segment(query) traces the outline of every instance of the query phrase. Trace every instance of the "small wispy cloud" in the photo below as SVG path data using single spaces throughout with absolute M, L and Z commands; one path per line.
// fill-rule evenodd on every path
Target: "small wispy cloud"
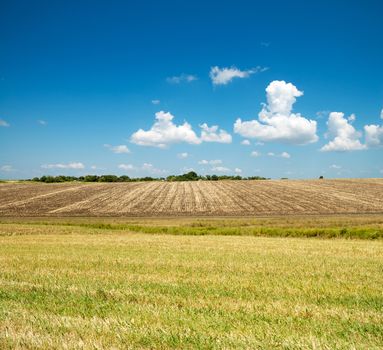
M 225 85 L 231 82 L 235 78 L 247 78 L 251 75 L 259 72 L 263 72 L 267 70 L 267 67 L 262 67 L 258 66 L 254 68 L 247 70 L 240 70 L 234 66 L 221 68 L 217 66 L 211 68 L 209 75 L 214 86 L 215 85 Z
M 63 163 L 49 164 L 45 164 L 41 165 L 41 168 L 46 169 L 84 169 L 85 167 L 83 163 L 79 162 L 73 162 L 65 164 Z
M 93 170 L 106 170 L 106 168 L 101 167 L 94 165 L 90 166 L 90 169 Z
M 291 156 L 288 152 L 282 152 L 280 155 L 280 157 L 288 159 L 292 157 Z
M 174 76 L 166 78 L 166 81 L 171 84 L 179 84 L 184 82 L 189 83 L 198 80 L 197 76 L 191 74 L 187 74 L 183 73 L 182 74 L 178 76 Z
M 119 163 L 118 168 L 126 171 L 143 171 L 152 174 L 163 174 L 167 171 L 166 170 L 160 169 L 153 166 L 153 164 L 149 163 L 143 163 L 142 166 L 136 166 L 132 164 L 120 164 Z
M 241 144 L 247 146 L 251 145 L 251 142 L 248 140 L 246 139 L 242 141 Z
M 201 160 L 197 163 L 199 164 L 202 165 L 216 165 L 224 163 L 221 161 L 223 160 L 217 159 L 213 160 Z
M 327 110 L 323 110 L 316 112 L 316 115 L 317 119 L 322 119 L 327 117 L 331 111 Z
M 181 159 L 185 159 L 188 158 L 189 154 L 187 152 L 184 152 L 180 153 L 176 156 Z
M 346 119 L 350 122 L 352 122 L 356 120 L 356 115 L 354 114 L 352 114 Z
M 104 144 L 104 148 L 105 147 L 109 149 L 114 153 L 119 154 L 123 154 L 130 153 L 130 152 L 129 148 L 125 145 L 121 145 L 113 146 L 108 144 Z
M 231 171 L 230 168 L 225 167 L 221 166 L 215 166 L 217 167 L 213 167 L 212 166 L 211 171 L 216 172 L 229 172 Z
M 267 155 L 271 157 L 279 157 L 287 159 L 291 158 L 291 155 L 287 152 L 283 152 L 279 154 L 275 154 L 274 152 L 268 152 Z
M 12 165 L 4 165 L 0 167 L 0 171 L 5 172 L 11 172 L 15 170 Z
M 37 119 L 37 123 L 43 126 L 46 126 L 47 124 L 48 123 L 44 120 L 40 120 L 42 119 L 38 120 Z
M 256 151 L 252 151 L 251 154 L 252 157 L 258 157 L 262 154 L 260 152 Z
M 153 105 L 157 105 L 160 104 L 160 100 L 158 99 L 155 99 L 151 100 L 151 102 Z
M 148 172 L 152 174 L 162 174 L 166 173 L 166 170 L 157 168 L 152 165 L 154 164 L 148 163 L 143 163 L 142 167 L 140 168 L 144 171 Z
M 330 169 L 337 169 L 338 170 L 342 168 L 341 166 L 334 164 L 333 163 L 330 167 Z
M 119 169 L 126 170 L 136 170 L 136 168 L 131 164 L 119 164 L 118 167 Z
M 10 127 L 10 124 L 4 120 L 2 119 L 0 119 L 0 127 Z

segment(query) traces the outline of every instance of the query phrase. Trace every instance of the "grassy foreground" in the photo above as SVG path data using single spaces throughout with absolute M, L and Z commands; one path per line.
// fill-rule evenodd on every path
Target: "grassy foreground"
M 174 218 L 101 218 L 77 217 L 67 218 L 63 217 L 21 218 L 4 217 L 0 219 L 0 235 L 23 234 L 38 232 L 50 232 L 50 227 L 59 226 L 68 226 L 92 229 L 97 231 L 126 231 L 140 233 L 182 235 L 197 235 L 261 236 L 280 237 L 302 237 L 368 239 L 383 239 L 383 215 L 378 214 L 362 215 L 302 216 L 228 218 L 219 217 L 215 218 L 206 217 L 202 218 Z
M 383 343 L 383 242 L 379 240 L 320 239 L 206 235 L 196 236 L 134 233 L 124 230 L 53 224 L 41 225 L 2 223 L 0 229 L 0 349 L 23 349 L 70 348 L 76 349 L 111 348 L 196 348 L 213 349 L 244 348 L 275 349 L 382 349 Z

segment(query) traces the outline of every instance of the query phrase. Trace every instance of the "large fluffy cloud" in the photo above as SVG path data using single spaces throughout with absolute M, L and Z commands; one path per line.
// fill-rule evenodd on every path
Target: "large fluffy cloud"
M 160 111 L 155 114 L 156 121 L 150 129 L 146 131 L 142 129 L 140 129 L 131 135 L 131 142 L 144 146 L 154 146 L 163 148 L 170 144 L 184 142 L 191 144 L 199 144 L 202 142 L 195 133 L 189 123 L 185 122 L 181 125 L 177 125 L 172 122 L 174 116 L 168 112 Z
M 232 143 L 232 136 L 224 130 L 219 128 L 216 124 L 210 127 L 205 123 L 200 125 L 201 131 L 201 135 L 199 138 L 192 128 L 192 127 L 189 123 L 185 122 L 181 125 L 177 125 L 173 123 L 174 116 L 168 112 L 161 111 L 156 113 L 155 122 L 149 130 L 140 129 L 131 135 L 131 142 L 144 146 L 153 146 L 163 148 L 171 144 L 184 142 L 191 144 L 199 144 L 203 142 Z
M 329 118 L 327 122 L 328 127 L 328 131 L 327 135 L 333 138 L 332 140 L 322 147 L 320 151 L 346 151 L 363 150 L 368 147 L 360 142 L 361 133 L 356 130 L 353 125 L 350 124 L 350 120 L 344 117 L 344 113 L 338 112 L 332 112 L 329 114 Z M 355 117 L 351 119 L 355 120 Z
M 232 141 L 232 136 L 225 131 L 225 130 L 221 129 L 216 125 L 214 125 L 210 127 L 205 123 L 201 124 L 200 126 L 202 130 L 201 133 L 201 140 L 205 142 L 229 143 L 233 142 Z
M 267 99 L 267 104 L 263 106 L 262 110 L 259 114 L 259 120 L 242 121 L 240 118 L 236 120 L 234 127 L 234 131 L 244 137 L 249 138 L 255 138 L 262 141 L 269 142 L 273 141 L 286 143 L 297 144 L 301 145 L 315 142 L 319 139 L 316 133 L 317 125 L 316 121 L 307 119 L 298 113 L 292 113 L 292 105 L 296 102 L 296 98 L 302 96 L 303 92 L 298 90 L 293 84 L 282 81 L 272 81 L 266 89 Z
M 211 68 L 209 75 L 214 85 L 225 85 L 231 82 L 235 78 L 246 78 L 255 73 L 260 72 L 267 70 L 268 68 L 258 67 L 243 71 L 235 67 L 225 68 L 219 68 L 217 65 Z

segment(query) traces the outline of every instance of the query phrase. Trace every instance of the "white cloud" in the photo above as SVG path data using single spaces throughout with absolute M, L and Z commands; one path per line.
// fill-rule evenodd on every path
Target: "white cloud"
M 282 81 L 272 81 L 266 89 L 267 97 L 267 105 L 264 105 L 259 115 L 259 120 L 243 121 L 239 117 L 234 124 L 234 131 L 244 137 L 251 138 L 256 138 L 261 141 L 268 142 L 274 141 L 301 145 L 315 142 L 319 139 L 316 133 L 317 125 L 316 121 L 307 119 L 298 113 L 292 113 L 292 106 L 296 101 L 296 97 L 302 96 L 303 92 L 298 90 L 293 84 Z
M 221 161 L 223 160 L 216 159 L 215 160 L 211 160 L 210 159 L 209 164 L 215 165 L 224 163 Z
M 338 170 L 342 168 L 341 166 L 334 164 L 333 163 L 330 167 L 330 169 L 337 169 Z
M 164 148 L 173 143 L 178 143 L 185 142 L 191 144 L 199 144 L 203 142 L 230 143 L 232 142 L 232 137 L 229 133 L 215 125 L 209 127 L 207 123 L 199 125 L 201 129 L 201 135 L 199 138 L 189 123 L 185 122 L 181 125 L 177 125 L 172 122 L 174 116 L 168 112 L 160 111 L 155 114 L 155 118 L 156 120 L 149 130 L 140 129 L 131 135 L 131 142 L 143 146 L 151 146 Z M 106 147 L 110 147 L 112 149 L 110 145 L 105 145 Z
M 368 148 L 360 142 L 361 133 L 356 130 L 349 122 L 344 116 L 344 113 L 338 112 L 330 112 L 329 118 L 327 122 L 328 128 L 328 132 L 326 135 L 334 138 L 320 149 L 322 151 L 346 151 L 363 150 Z
M 187 74 L 182 73 L 181 75 L 177 76 L 168 77 L 166 80 L 168 83 L 173 84 L 179 84 L 183 82 L 185 82 L 189 83 L 198 79 L 195 75 Z
M 179 157 L 177 158 L 184 159 L 188 158 L 189 154 L 186 152 L 182 152 L 184 153 L 179 153 L 177 156 Z
M 383 126 L 375 125 L 366 125 L 365 127 L 364 125 L 366 143 L 368 147 L 375 147 L 382 146 L 383 144 Z
M 12 165 L 4 165 L 0 167 L 0 171 L 5 172 L 10 172 L 15 170 Z
M 234 172 L 238 174 L 242 173 L 242 169 L 238 168 L 236 168 L 235 167 Z
M 135 170 L 135 167 L 131 164 L 119 164 L 118 167 L 119 169 L 126 170 Z
M 189 123 L 185 122 L 181 125 L 177 125 L 172 122 L 174 116 L 168 112 L 161 111 L 156 113 L 155 122 L 150 129 L 146 131 L 142 129 L 140 129 L 131 135 L 131 142 L 143 146 L 151 146 L 164 148 L 170 144 L 184 142 L 191 144 L 200 144 L 201 140 L 197 136 Z
M 267 155 L 271 157 L 279 157 L 287 159 L 291 158 L 291 155 L 287 152 L 283 152 L 279 154 L 275 154 L 274 152 L 268 152 Z
M 224 130 L 219 128 L 216 124 L 210 127 L 205 123 L 204 123 L 200 125 L 201 130 L 202 128 L 201 135 L 201 140 L 205 142 L 229 143 L 233 142 L 232 141 L 232 136 Z
M 215 166 L 217 167 L 213 167 L 212 166 L 211 171 L 218 172 L 228 172 L 232 171 L 228 168 L 221 166 Z
M 324 110 L 316 112 L 317 119 L 321 119 L 328 116 L 331 111 L 327 110 Z
M 251 142 L 248 140 L 246 139 L 241 142 L 242 145 L 247 145 L 245 146 L 251 145 Z
M 114 153 L 119 154 L 123 154 L 130 153 L 130 151 L 126 145 L 122 145 L 112 146 L 108 144 L 106 144 L 103 146 L 109 149 Z
M 368 147 L 375 147 L 382 146 L 383 144 L 383 125 L 377 125 L 372 124 L 372 125 L 364 125 L 366 143 Z M 383 109 L 382 109 L 380 114 L 380 118 L 383 119 Z
M 365 125 L 364 127 L 365 135 L 365 139 L 367 147 L 376 147 L 383 146 L 383 125 L 377 125 L 374 124 L 370 125 Z M 383 119 L 383 108 L 380 113 L 380 118 Z
M 288 159 L 292 157 L 291 156 L 290 154 L 286 152 L 282 152 L 280 155 L 280 157 Z
M 208 165 L 208 164 L 212 165 L 216 165 L 224 163 L 221 161 L 223 160 L 216 159 L 214 160 L 202 160 L 198 162 L 198 164 L 203 165 Z
M 352 122 L 356 120 L 356 115 L 354 114 L 352 114 L 347 118 L 349 122 Z
M 242 71 L 234 66 L 230 68 L 219 68 L 217 65 L 211 68 L 209 75 L 214 85 L 225 85 L 231 82 L 235 78 L 246 78 L 255 73 L 260 72 L 267 70 L 267 68 L 258 67 L 243 71 Z
M 155 100 L 151 100 L 151 102 L 153 105 L 157 105 L 160 104 L 160 100 L 158 99 L 153 99 Z
M 165 170 L 159 169 L 153 166 L 153 164 L 149 163 L 143 163 L 142 166 L 135 166 L 131 164 L 120 164 L 119 163 L 118 168 L 126 171 L 143 171 L 152 174 L 162 174 L 166 172 Z
M 256 151 L 252 151 L 251 154 L 252 157 L 258 157 L 262 154 L 260 152 Z
M 2 119 L 0 119 L 0 127 L 8 127 L 11 125 L 9 123 Z
M 53 164 L 45 164 L 41 166 L 41 168 L 46 169 L 83 169 L 86 167 L 80 162 L 70 162 L 72 163 L 65 164 L 61 163 Z
M 150 163 L 143 163 L 141 169 L 152 174 L 162 174 L 166 172 L 165 170 L 160 169 L 156 168 Z
M 46 126 L 47 124 L 47 122 L 43 120 L 37 120 L 37 123 L 43 126 Z

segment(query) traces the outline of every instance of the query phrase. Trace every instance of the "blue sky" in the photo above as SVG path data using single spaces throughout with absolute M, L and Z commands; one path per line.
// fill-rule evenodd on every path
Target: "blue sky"
M 45 174 L 70 174 L 107 173 L 134 176 L 161 176 L 193 170 L 203 174 L 239 174 L 244 176 L 259 175 L 275 178 L 358 177 L 381 177 L 383 173 L 383 20 L 383 2 L 377 1 L 130 1 L 2 1 L 0 8 L 0 178 L 28 178 Z

